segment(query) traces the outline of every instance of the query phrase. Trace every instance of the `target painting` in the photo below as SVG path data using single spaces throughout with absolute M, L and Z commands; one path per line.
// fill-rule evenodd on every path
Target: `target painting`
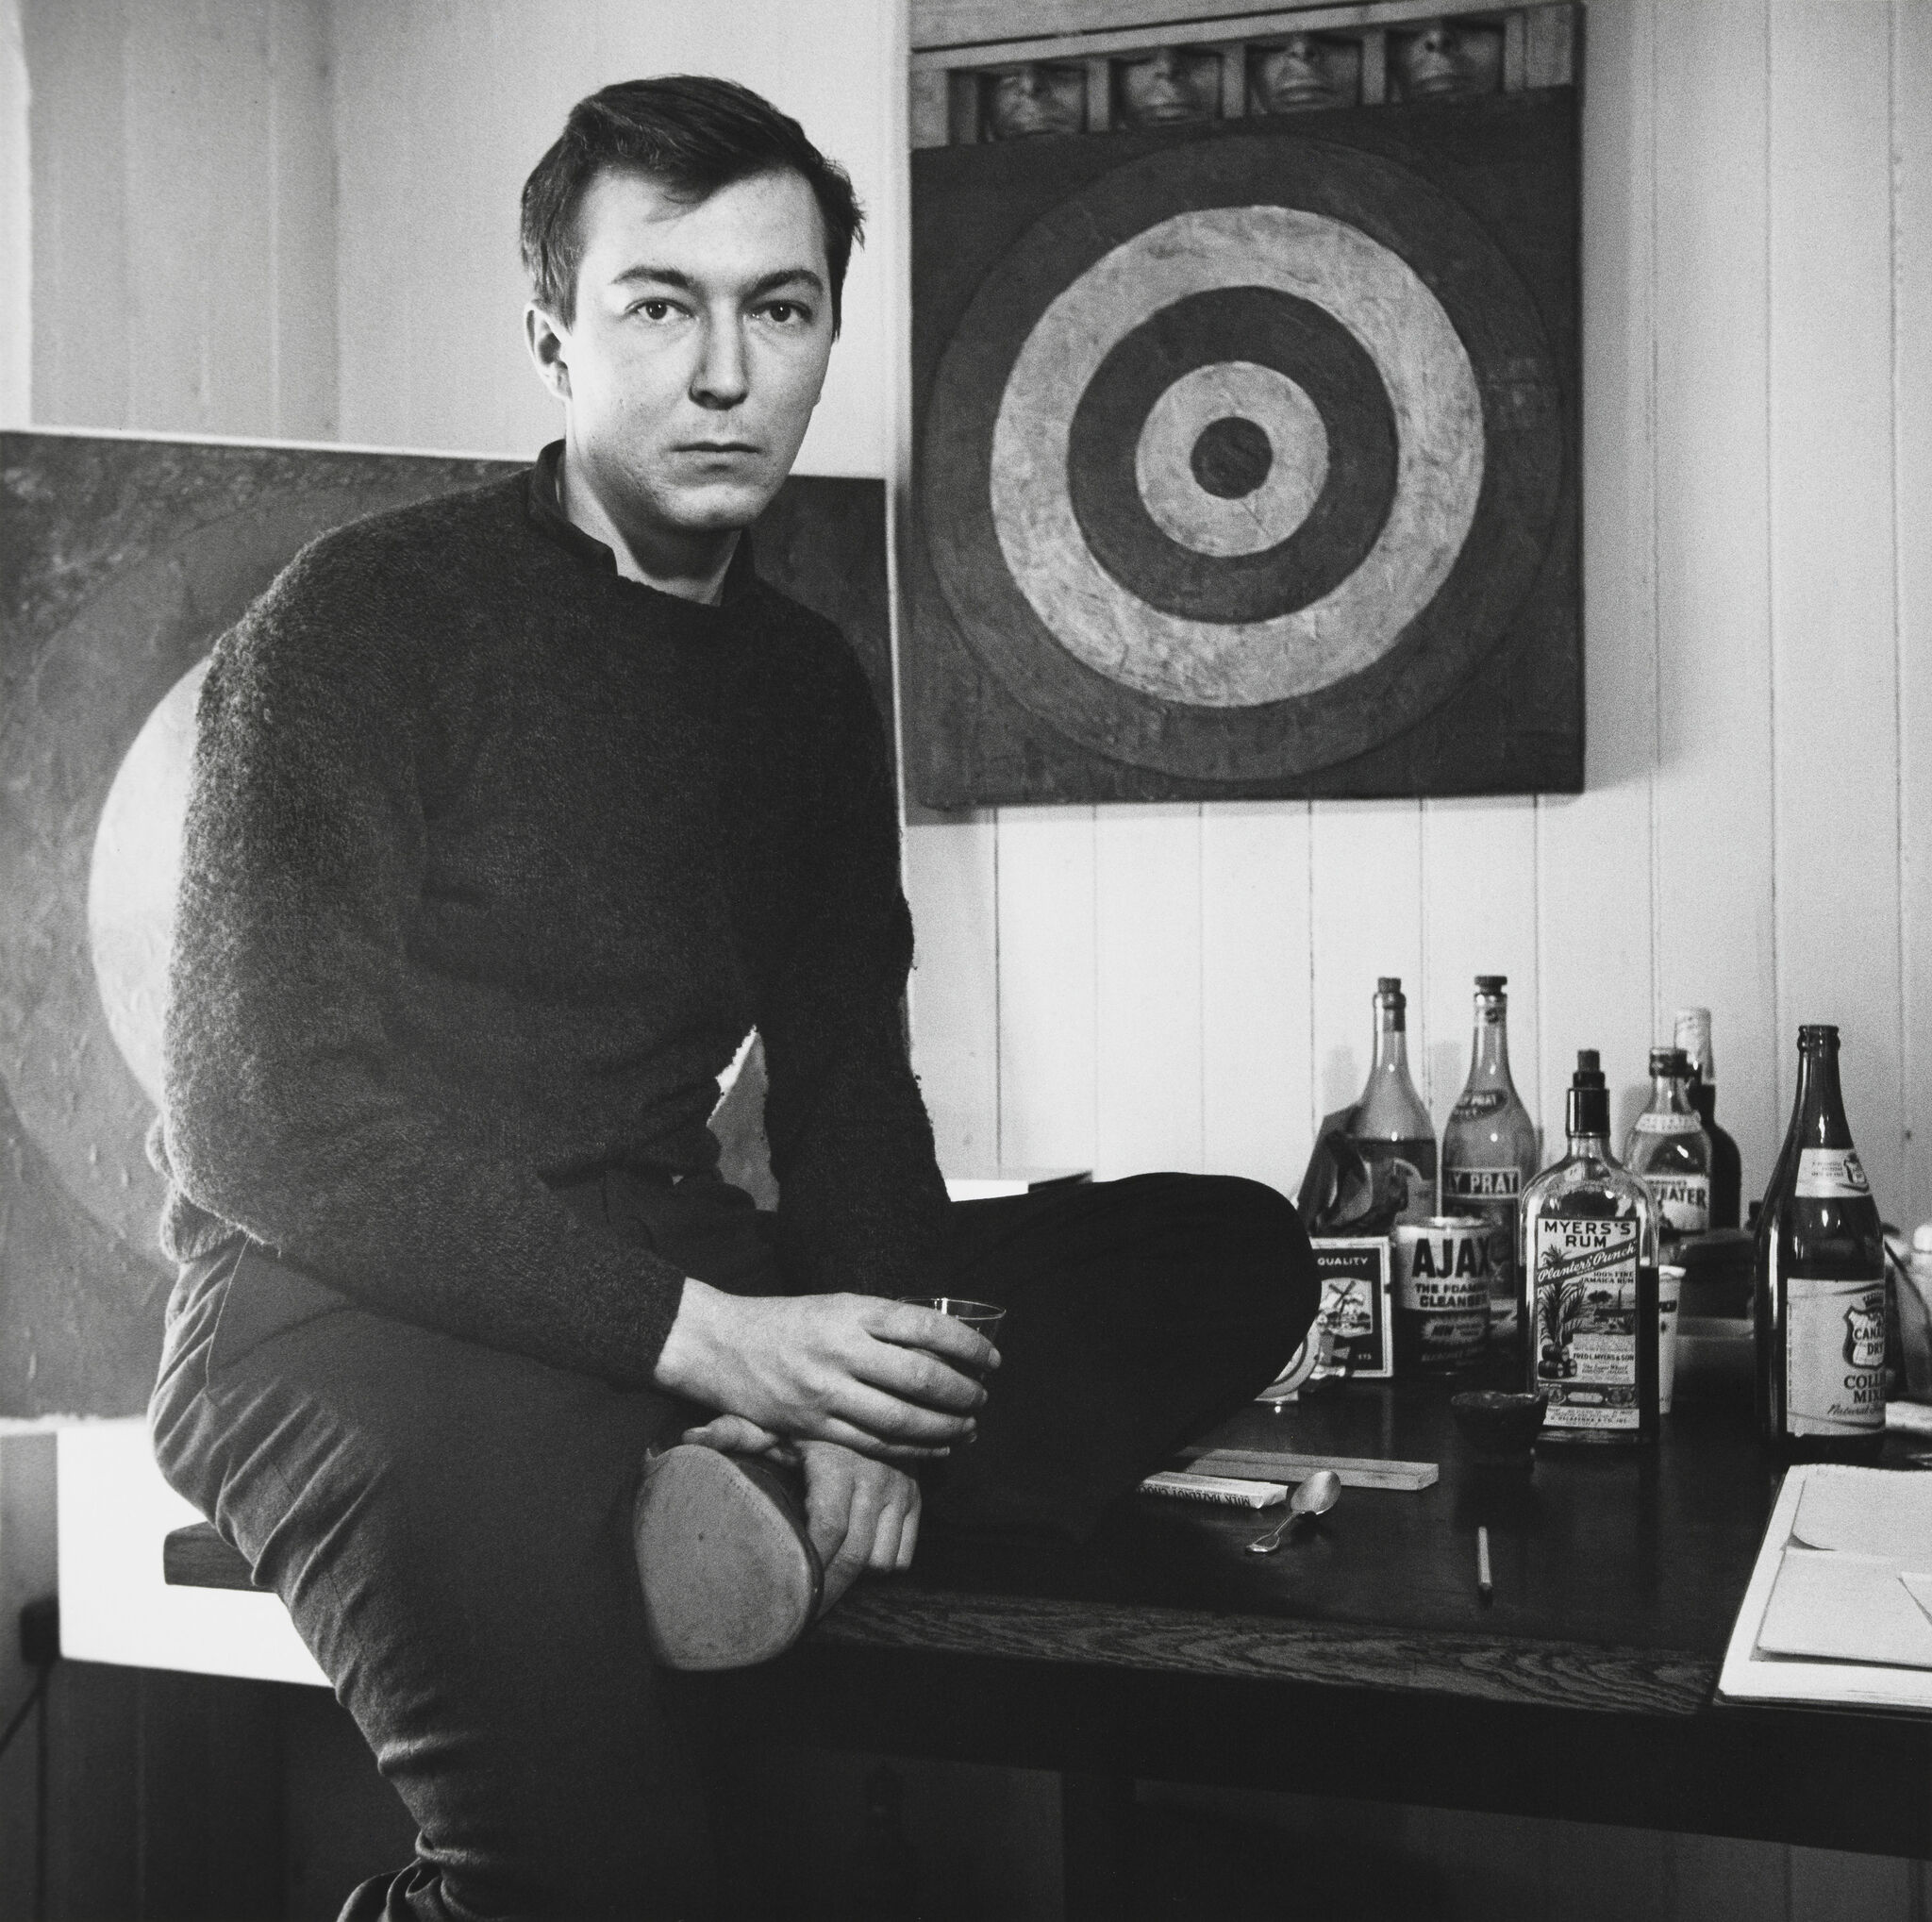
M 915 153 L 915 531 L 908 686 L 912 785 L 927 806 L 1178 797 L 1497 794 L 1579 789 L 1583 765 L 1577 480 L 1576 126 L 1569 88 L 1463 102 L 938 148 Z
M 163 1189 L 143 1150 L 159 1102 L 162 1012 L 199 686 L 211 645 L 308 539 L 360 515 L 516 472 L 523 463 L 58 434 L 1 434 L 0 609 L 0 1416 L 135 1413 L 144 1407 L 159 1353 L 163 1308 L 173 1279 L 156 1239 Z M 761 574 L 842 626 L 870 674 L 883 714 L 891 713 L 882 482 L 800 478 L 787 483 L 753 536 Z

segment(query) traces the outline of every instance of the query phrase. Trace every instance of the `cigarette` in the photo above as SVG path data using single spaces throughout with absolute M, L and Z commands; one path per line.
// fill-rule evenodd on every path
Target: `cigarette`
M 1490 1551 L 1489 1532 L 1486 1525 L 1478 1528 L 1477 1540 L 1477 1591 L 1480 1599 L 1486 1602 L 1492 1599 L 1493 1589 Z

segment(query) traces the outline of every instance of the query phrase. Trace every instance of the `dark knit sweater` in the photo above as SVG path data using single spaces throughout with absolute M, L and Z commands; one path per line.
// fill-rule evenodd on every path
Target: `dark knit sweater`
M 209 1250 L 241 1228 L 370 1308 L 626 1384 L 646 1381 L 678 1305 L 682 1271 L 577 1219 L 549 1185 L 601 1167 L 710 1171 L 716 1077 L 754 1024 L 765 1040 L 781 1256 L 795 1288 L 907 1292 L 943 1221 L 945 1196 L 898 1015 L 912 940 L 898 877 L 891 769 L 863 672 L 835 628 L 755 577 L 743 544 L 718 607 L 701 606 L 619 577 L 605 549 L 543 512 L 543 481 L 528 476 L 358 522 L 308 547 L 218 646 L 202 698 L 167 1024 L 164 1244 L 178 1260 Z

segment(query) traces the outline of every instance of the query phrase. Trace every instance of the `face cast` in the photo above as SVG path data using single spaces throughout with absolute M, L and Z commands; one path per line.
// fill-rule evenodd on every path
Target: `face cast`
M 994 139 L 1005 140 L 1041 135 L 1079 133 L 1084 127 L 1085 73 L 1079 66 L 1052 63 L 1031 63 L 994 77 L 988 105 L 989 129 Z
M 821 216 L 808 183 L 794 173 L 761 174 L 721 189 L 700 202 L 675 196 L 648 175 L 606 172 L 591 182 L 578 210 L 582 246 L 571 325 L 533 305 L 525 316 L 530 350 L 547 387 L 566 403 L 565 504 L 571 518 L 613 545 L 622 572 L 708 599 L 727 566 L 739 531 L 757 518 L 789 473 L 821 392 L 833 338 L 829 278 Z

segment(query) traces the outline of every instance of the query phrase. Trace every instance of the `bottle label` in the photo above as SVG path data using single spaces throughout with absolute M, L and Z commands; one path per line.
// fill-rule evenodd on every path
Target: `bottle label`
M 1646 1110 L 1637 1117 L 1634 1131 L 1643 1134 L 1662 1135 L 1695 1134 L 1703 1125 L 1695 1112 L 1680 1113 L 1676 1111 Z
M 1396 1309 L 1400 1332 L 1399 1367 L 1454 1367 L 1478 1357 L 1488 1335 L 1491 1291 L 1491 1229 L 1486 1222 L 1448 1225 L 1440 1221 L 1424 1228 L 1399 1225 L 1394 1237 Z
M 1675 1234 L 1703 1234 L 1709 1227 L 1710 1181 L 1707 1175 L 1644 1173 L 1642 1177 L 1659 1209 L 1664 1224 Z
M 1832 1148 L 1806 1147 L 1801 1150 L 1793 1193 L 1801 1198 L 1862 1198 L 1871 1196 L 1870 1185 L 1855 1148 Z
M 1636 1431 L 1640 1425 L 1638 1373 L 1640 1240 L 1638 1221 L 1545 1217 L 1534 1222 L 1535 1334 L 1537 1383 L 1549 1390 L 1548 1427 Z
M 1498 1089 L 1482 1089 L 1464 1093 L 1457 1101 L 1452 1111 L 1452 1119 L 1476 1119 L 1501 1111 L 1507 1104 L 1508 1096 L 1505 1091 Z
M 1786 1428 L 1792 1435 L 1859 1436 L 1881 1430 L 1884 1425 L 1885 1287 L 1883 1277 L 1847 1279 L 1790 1277 L 1786 1279 Z
M 1520 1331 L 1517 1253 L 1522 1171 L 1514 1165 L 1446 1167 L 1442 1178 L 1443 1212 L 1481 1218 L 1491 1225 L 1490 1338 L 1512 1343 Z

